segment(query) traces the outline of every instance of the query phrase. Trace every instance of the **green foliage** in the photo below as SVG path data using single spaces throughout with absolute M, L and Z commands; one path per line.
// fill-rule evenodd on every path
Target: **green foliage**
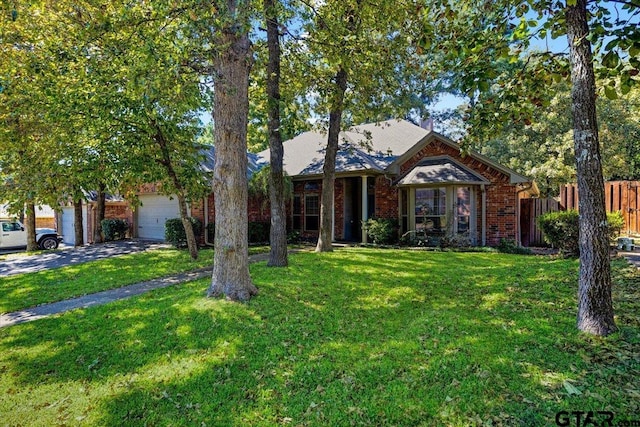
M 165 224 L 165 240 L 177 248 L 186 247 L 187 245 L 187 239 L 185 229 L 181 219 L 179 218 L 174 218 L 172 219 L 168 219 Z M 196 238 L 201 234 L 202 228 L 202 222 L 197 218 L 189 217 L 188 219 L 192 225 L 194 234 Z
M 549 212 L 537 218 L 537 223 L 544 235 L 545 241 L 554 247 L 559 249 L 563 256 L 575 256 L 579 255 L 579 215 L 577 210 L 568 210 L 566 211 Z M 609 241 L 618 236 L 624 226 L 624 217 L 620 211 L 607 213 L 608 235 Z
M 398 240 L 397 236 L 398 232 L 398 222 L 396 219 L 382 218 L 369 218 L 364 224 L 365 231 L 374 244 L 388 244 L 396 242 Z
M 139 297 L 0 329 L 0 385 L 4 425 L 140 425 L 142 420 L 153 425 L 227 425 L 258 426 L 287 424 L 317 426 L 369 425 L 400 425 L 466 426 L 470 425 L 539 426 L 553 424 L 556 412 L 604 407 L 623 418 L 638 411 L 637 349 L 640 344 L 640 275 L 622 262 L 615 263 L 613 292 L 621 333 L 607 339 L 594 339 L 575 333 L 575 287 L 578 265 L 576 261 L 491 253 L 474 254 L 357 249 L 324 254 L 302 253 L 291 257 L 291 267 L 277 270 L 260 263 L 251 266 L 252 276 L 262 293 L 247 305 L 204 297 L 208 279 L 157 290 Z M 186 254 L 173 250 L 126 265 L 115 264 L 76 280 L 72 270 L 23 275 L 23 283 L 34 285 L 44 277 L 50 277 L 49 292 L 71 283 L 84 293 L 83 285 L 110 279 L 111 274 L 150 273 L 149 265 L 162 264 L 194 266 Z M 1 290 L 0 299 L 18 294 Z
M 499 252 L 503 253 L 523 255 L 531 255 L 532 253 L 530 249 L 528 248 L 516 245 L 515 241 L 511 239 L 501 239 L 499 244 L 497 248 Z
M 472 246 L 468 233 L 461 234 L 457 233 L 450 233 L 441 237 L 439 242 L 439 246 L 444 249 L 447 248 L 454 248 L 459 249 L 468 248 Z
M 609 234 L 609 239 L 612 240 L 619 236 L 625 224 L 624 216 L 621 211 L 617 211 L 613 212 L 607 213 L 607 222 Z
M 292 230 L 287 233 L 287 243 L 290 244 L 297 244 L 301 242 L 301 235 L 300 231 L 296 230 Z
M 262 243 L 269 242 L 270 236 L 270 222 L 249 221 L 248 226 L 248 241 L 253 244 L 258 243 Z
M 268 165 L 263 167 L 257 172 L 252 175 L 248 183 L 248 191 L 250 196 L 266 199 L 265 202 L 269 199 L 269 184 L 271 167 Z M 290 200 L 293 196 L 293 183 L 291 177 L 284 172 L 284 189 L 285 199 Z
M 104 236 L 105 241 L 121 240 L 125 238 L 126 234 L 129 230 L 129 225 L 127 221 L 123 219 L 105 219 L 101 221 L 102 232 Z
M 577 256 L 579 253 L 579 213 L 575 210 L 548 212 L 538 217 L 536 221 L 538 226 L 543 233 L 545 241 L 558 249 L 563 256 Z

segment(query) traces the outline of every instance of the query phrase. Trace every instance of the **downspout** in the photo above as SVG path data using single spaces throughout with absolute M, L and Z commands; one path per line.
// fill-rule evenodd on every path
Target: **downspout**
M 516 226 L 517 230 L 516 235 L 516 245 L 521 247 L 521 220 L 520 211 L 521 213 L 520 193 L 527 191 L 533 188 L 533 183 L 529 182 L 521 189 L 516 191 Z
M 481 213 L 482 231 L 481 238 L 482 246 L 485 247 L 487 242 L 486 241 L 486 225 L 487 221 L 486 212 L 486 188 L 485 184 L 481 184 L 481 195 L 482 199 L 481 204 L 482 202 Z

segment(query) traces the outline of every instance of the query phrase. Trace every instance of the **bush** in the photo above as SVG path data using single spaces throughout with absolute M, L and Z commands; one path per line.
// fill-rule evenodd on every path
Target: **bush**
M 103 235 L 105 241 L 121 240 L 125 238 L 129 228 L 128 222 L 123 219 L 105 219 L 101 221 L 101 226 Z
M 559 211 L 546 213 L 537 218 L 537 223 L 544 236 L 544 240 L 559 250 L 563 256 L 577 256 L 579 252 L 578 244 L 579 240 L 579 213 L 575 210 L 568 210 L 566 211 Z
M 575 256 L 579 255 L 579 213 L 575 210 L 570 210 L 566 211 L 549 212 L 537 218 L 537 222 L 544 235 L 545 241 L 557 248 L 563 256 Z M 608 232 L 608 236 L 610 240 L 615 238 L 620 232 L 624 225 L 624 218 L 620 212 L 607 213 Z
M 297 230 L 292 230 L 287 233 L 287 243 L 290 244 L 297 244 L 301 242 L 301 233 Z
M 501 239 L 499 244 L 497 248 L 499 252 L 503 253 L 525 255 L 531 255 L 532 253 L 530 249 L 528 248 L 516 245 L 515 241 L 512 239 Z
M 442 249 L 448 248 L 468 248 L 472 246 L 471 240 L 467 232 L 462 234 L 454 234 L 446 236 L 441 237 L 439 244 Z
M 397 231 L 398 223 L 396 219 L 380 218 L 369 218 L 364 224 L 365 231 L 374 244 L 387 244 L 395 242 L 397 239 Z
M 248 224 L 248 239 L 249 243 L 268 243 L 270 239 L 270 222 L 266 222 L 250 221 Z
M 187 246 L 187 241 L 185 229 L 180 218 L 174 218 L 172 219 L 168 219 L 165 224 L 165 240 L 170 243 L 176 248 L 185 247 Z M 199 236 L 202 230 L 202 223 L 198 218 L 188 217 L 192 225 L 195 236 Z
M 624 218 L 621 211 L 607 213 L 608 233 L 610 240 L 613 240 L 619 236 L 625 224 Z

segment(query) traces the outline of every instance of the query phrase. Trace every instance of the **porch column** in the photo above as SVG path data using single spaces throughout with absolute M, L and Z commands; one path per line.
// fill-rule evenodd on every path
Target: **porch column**
M 365 228 L 365 223 L 368 218 L 368 195 L 367 176 L 362 176 L 361 179 L 361 217 L 362 222 L 361 226 L 362 230 L 362 243 L 367 243 L 367 234 Z

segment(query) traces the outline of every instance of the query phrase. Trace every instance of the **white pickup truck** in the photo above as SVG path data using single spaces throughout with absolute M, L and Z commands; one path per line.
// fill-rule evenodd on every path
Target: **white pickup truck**
M 0 249 L 27 247 L 27 234 L 23 225 L 20 221 L 0 219 Z M 49 250 L 57 248 L 62 239 L 54 229 L 42 228 L 36 228 L 36 241 L 41 249 Z

